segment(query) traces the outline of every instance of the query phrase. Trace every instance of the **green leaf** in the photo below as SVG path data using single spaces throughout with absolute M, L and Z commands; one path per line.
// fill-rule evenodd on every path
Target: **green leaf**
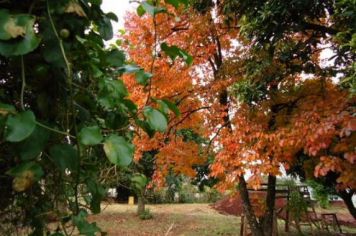
M 81 143 L 85 145 L 95 145 L 100 144 L 103 139 L 100 128 L 97 126 L 92 126 L 90 127 L 86 127 L 82 129 L 79 133 L 78 137 L 80 142 Z
M 146 176 L 142 174 L 135 174 L 131 179 L 131 184 L 135 190 L 142 191 L 144 190 L 148 182 L 148 180 Z
M 189 6 L 190 0 L 180 0 L 180 2 L 186 6 Z
M 98 102 L 104 107 L 108 109 L 112 108 L 117 107 L 119 101 L 128 95 L 128 92 L 122 80 L 117 79 L 113 80 L 109 79 L 103 79 L 99 81 L 99 87 Z
M 134 146 L 130 143 L 127 142 L 123 137 L 115 135 L 112 135 L 108 137 L 104 143 L 104 150 L 106 155 L 111 163 L 112 163 L 119 166 L 124 167 L 128 166 L 132 161 L 133 156 L 134 152 Z
M 128 126 L 129 124 L 129 122 L 128 117 L 126 112 L 112 111 L 105 117 L 105 127 L 111 129 L 115 130 L 118 129 L 123 129 L 123 128 Z M 119 106 L 121 107 L 122 104 L 120 102 Z
M 8 10 L 2 9 L 0 9 L 0 40 L 8 40 L 12 38 L 12 34 L 10 33 L 8 29 L 10 25 L 10 20 L 14 25 L 13 17 L 12 20 Z M 22 28 L 23 30 L 23 27 L 19 27 Z
M 22 160 L 32 160 L 39 156 L 39 155 L 43 150 L 47 143 L 50 135 L 48 130 L 45 129 L 37 125 L 35 129 L 30 136 L 18 144 L 18 152 Z
M 181 114 L 180 110 L 179 109 L 176 105 L 176 104 L 169 101 L 165 99 L 161 100 L 168 106 L 171 111 L 175 113 L 176 116 L 180 116 Z
M 164 0 L 169 4 L 170 4 L 176 8 L 178 8 L 180 4 L 180 1 L 178 0 Z
M 189 0 L 165 0 L 165 2 L 173 6 L 177 9 L 179 6 L 183 4 L 184 5 L 187 7 L 189 4 Z
M 135 119 L 135 123 L 145 131 L 149 136 L 151 139 L 154 136 L 155 132 L 155 130 L 151 128 L 149 124 L 146 121 L 138 119 Z
M 36 126 L 36 122 L 35 117 L 32 111 L 24 111 L 26 112 L 22 112 L 15 115 L 10 115 L 7 120 L 6 123 L 5 135 L 5 139 L 10 142 L 19 142 L 29 137 L 34 130 Z
M 139 5 L 136 10 L 139 17 L 140 15 L 140 17 L 143 16 L 146 12 L 143 6 L 141 5 Z
M 167 115 L 169 111 L 169 108 L 167 104 L 161 100 L 157 99 L 153 99 L 155 102 L 159 104 L 159 109 L 163 114 Z
M 95 5 L 101 6 L 100 5 L 102 4 L 102 0 L 88 0 L 89 2 Z
M 118 22 L 119 21 L 117 15 L 115 13 L 111 12 L 110 12 L 106 14 L 106 18 L 107 17 L 112 20 L 116 22 Z
M 1 116 L 5 116 L 9 114 L 14 114 L 16 111 L 15 107 L 11 105 L 2 103 L 0 103 L 0 114 Z
M 156 15 L 155 14 L 154 6 L 150 4 L 145 1 L 141 3 L 141 5 L 145 11 L 146 12 L 152 16 Z
M 41 53 L 46 62 L 53 64 L 58 67 L 65 67 L 65 62 L 63 58 L 60 47 L 57 41 L 55 40 L 49 40 L 51 41 L 47 41 L 41 48 Z
M 135 114 L 137 111 L 137 105 L 130 100 L 126 99 L 123 99 L 121 105 L 122 105 L 126 108 L 125 111 L 129 112 L 127 113 Z
M 64 236 L 64 234 L 57 232 L 55 233 L 49 235 L 51 236 Z
M 163 113 L 167 114 L 169 109 L 170 110 L 177 116 L 181 116 L 179 115 L 181 114 L 177 106 L 173 103 L 165 99 L 159 100 L 157 98 L 156 102 L 160 105 L 160 109 Z
M 142 85 L 147 85 L 149 79 L 152 78 L 153 75 L 150 73 L 146 72 L 143 69 L 139 70 L 139 71 L 135 73 L 135 77 L 137 82 Z
M 157 131 L 164 132 L 167 128 L 167 120 L 165 116 L 159 111 L 150 107 L 145 107 L 143 111 L 148 123 L 151 128 Z
M 10 15 L 7 10 L 0 10 L 0 54 L 6 57 L 24 55 L 32 51 L 38 47 L 40 40 L 35 34 L 34 27 L 35 21 L 35 17 L 27 14 Z
M 82 210 L 81 210 L 78 215 L 74 216 L 72 216 L 72 221 L 75 226 L 77 226 L 78 229 L 81 235 L 91 236 L 95 236 L 96 234 L 96 232 L 100 232 L 100 228 L 95 224 L 97 223 L 89 223 L 86 218 L 87 218 L 88 214 L 86 211 Z
M 89 64 L 90 67 L 94 78 L 98 78 L 103 76 L 104 74 L 97 66 L 91 63 L 92 64 Z
M 146 1 L 143 1 L 140 6 L 142 6 L 142 7 L 145 11 L 146 12 L 152 16 L 156 15 L 157 14 L 166 12 L 166 8 L 160 7 L 158 7 L 154 6 Z M 141 16 L 144 14 L 140 15 L 143 11 L 142 10 L 138 10 L 138 15 Z
M 123 73 L 135 73 L 143 69 L 141 69 L 141 68 L 136 65 L 132 64 L 128 64 L 124 66 L 119 68 L 119 70 Z
M 73 172 L 78 171 L 79 161 L 77 154 L 77 150 L 73 148 L 74 147 L 68 144 L 58 144 L 51 147 L 50 151 L 50 155 L 53 161 L 59 169 L 63 172 L 67 169 L 68 169 Z
M 101 213 L 100 212 L 100 204 L 103 199 L 106 195 L 106 192 L 104 187 L 94 179 L 89 178 L 86 182 L 87 187 L 91 195 L 90 205 L 91 211 L 95 214 Z
M 42 167 L 38 164 L 34 162 L 25 162 L 27 163 L 23 163 L 13 168 L 6 172 L 6 174 L 7 174 L 14 177 L 22 177 L 23 173 L 29 171 L 33 173 L 34 179 L 36 181 L 40 180 L 40 179 L 44 174 Z
M 109 65 L 117 67 L 121 67 L 124 64 L 125 60 L 125 55 L 122 51 L 115 49 L 114 49 L 110 51 L 106 57 L 106 61 Z
M 192 65 L 193 61 L 193 57 L 185 51 L 174 45 L 173 46 L 169 46 L 165 43 L 162 43 L 161 46 L 162 51 L 163 51 L 174 61 L 177 57 L 181 57 L 186 63 L 188 66 Z
M 109 40 L 113 38 L 113 30 L 111 22 L 109 18 L 108 17 L 104 17 L 103 20 L 100 21 L 98 25 L 100 35 L 102 36 L 105 41 Z

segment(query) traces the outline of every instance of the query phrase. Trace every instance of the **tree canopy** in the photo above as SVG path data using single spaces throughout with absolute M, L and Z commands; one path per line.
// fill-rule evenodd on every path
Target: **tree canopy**
M 115 44 L 106 47 L 104 42 L 113 38 L 112 21 L 118 20 L 114 13 L 103 13 L 100 0 L 27 0 L 23 1 L 0 1 L 0 149 L 1 205 L 1 221 L 14 227 L 19 221 L 35 235 L 51 231 L 50 236 L 67 234 L 68 227 L 76 227 L 81 234 L 94 235 L 101 230 L 95 224 L 86 221 L 88 213 L 98 213 L 113 173 L 132 173 L 132 187 L 141 194 L 146 187 L 162 186 L 168 173 L 196 175 L 196 166 L 210 164 L 211 176 L 219 180 L 218 187 L 224 189 L 231 188 L 240 191 L 247 219 L 254 235 L 271 235 L 274 205 L 276 178 L 284 167 L 289 173 L 329 185 L 347 202 L 350 212 L 356 217 L 355 207 L 350 201 L 356 189 L 355 156 L 355 93 L 356 5 L 353 0 L 327 1 L 245 1 L 156 0 L 138 1 L 137 12 L 127 14 L 125 27 Z M 267 175 L 268 185 L 264 214 L 255 214 L 247 188 L 258 188 Z M 145 170 L 138 168 L 143 157 L 148 154 L 154 158 L 153 176 L 145 176 Z M 54 218 L 59 222 L 56 230 L 48 229 L 48 223 Z

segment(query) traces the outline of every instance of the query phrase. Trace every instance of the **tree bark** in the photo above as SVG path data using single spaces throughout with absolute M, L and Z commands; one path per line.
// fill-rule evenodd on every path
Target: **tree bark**
M 264 234 L 261 226 L 257 220 L 250 202 L 247 186 L 246 182 L 243 176 L 239 176 L 239 190 L 240 194 L 243 204 L 244 211 L 246 218 L 251 230 L 252 235 L 255 236 L 264 236 Z
M 138 197 L 137 215 L 140 215 L 144 213 L 145 211 L 145 199 L 143 195 L 139 194 Z
M 347 191 L 342 191 L 341 193 L 340 191 L 338 195 L 342 198 L 350 213 L 353 217 L 355 220 L 356 218 L 356 208 L 352 201 L 352 196 L 354 195 L 354 191 L 346 192 Z
M 267 236 L 271 236 L 273 235 L 274 227 L 273 229 L 274 223 L 274 211 L 275 205 L 276 185 L 276 177 L 272 175 L 268 175 L 267 195 L 266 198 L 266 207 L 267 207 L 265 216 L 263 218 L 263 223 L 264 235 Z

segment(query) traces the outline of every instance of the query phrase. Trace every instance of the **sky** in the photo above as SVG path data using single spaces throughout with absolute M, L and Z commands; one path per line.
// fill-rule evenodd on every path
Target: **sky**
M 120 22 L 116 22 L 112 21 L 114 33 L 114 38 L 108 42 L 106 43 L 109 44 L 115 41 L 115 35 L 117 35 L 119 29 L 123 29 L 124 27 L 124 17 L 126 12 L 129 11 L 135 11 L 137 4 L 133 3 L 130 3 L 130 0 L 103 0 L 101 8 L 106 13 L 111 12 L 115 13 L 118 17 Z M 333 64 L 333 61 L 329 59 L 335 54 L 329 49 L 326 49 L 321 52 L 321 59 L 320 57 L 323 66 L 328 66 Z
M 120 22 L 116 22 L 112 21 L 114 33 L 114 35 L 117 34 L 118 30 L 123 28 L 124 24 L 124 16 L 126 11 L 131 10 L 135 10 L 135 4 L 131 3 L 129 3 L 129 0 L 103 0 L 101 8 L 106 13 L 111 12 L 115 13 L 118 17 Z

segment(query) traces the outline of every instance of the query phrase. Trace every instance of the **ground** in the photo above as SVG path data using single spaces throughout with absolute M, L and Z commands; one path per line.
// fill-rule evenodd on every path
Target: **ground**
M 205 236 L 239 235 L 240 229 L 240 217 L 228 215 L 224 215 L 211 208 L 208 204 L 175 204 L 147 205 L 153 215 L 153 219 L 147 220 L 141 220 L 135 215 L 136 207 L 123 204 L 105 204 L 103 207 L 103 212 L 99 215 L 91 217 L 91 220 L 96 221 L 100 227 L 110 235 L 131 236 L 153 236 L 157 235 L 174 236 Z M 342 230 L 350 235 L 356 235 L 356 228 L 352 228 L 343 226 Z M 298 235 L 293 231 L 290 233 L 280 233 L 280 235 Z M 280 231 L 282 231 L 284 224 L 280 220 L 279 225 Z M 310 229 L 305 228 L 306 231 Z
M 104 211 L 100 215 L 93 218 L 99 225 L 104 230 L 110 235 L 134 236 L 175 235 L 190 236 L 199 235 L 236 235 L 236 232 L 239 232 L 240 225 L 240 221 L 237 217 L 224 215 L 219 214 L 208 206 L 208 204 L 189 204 L 149 205 L 147 206 L 153 215 L 153 219 L 147 220 L 141 220 L 135 215 L 136 206 L 130 206 L 122 204 L 114 204 L 106 207 Z

